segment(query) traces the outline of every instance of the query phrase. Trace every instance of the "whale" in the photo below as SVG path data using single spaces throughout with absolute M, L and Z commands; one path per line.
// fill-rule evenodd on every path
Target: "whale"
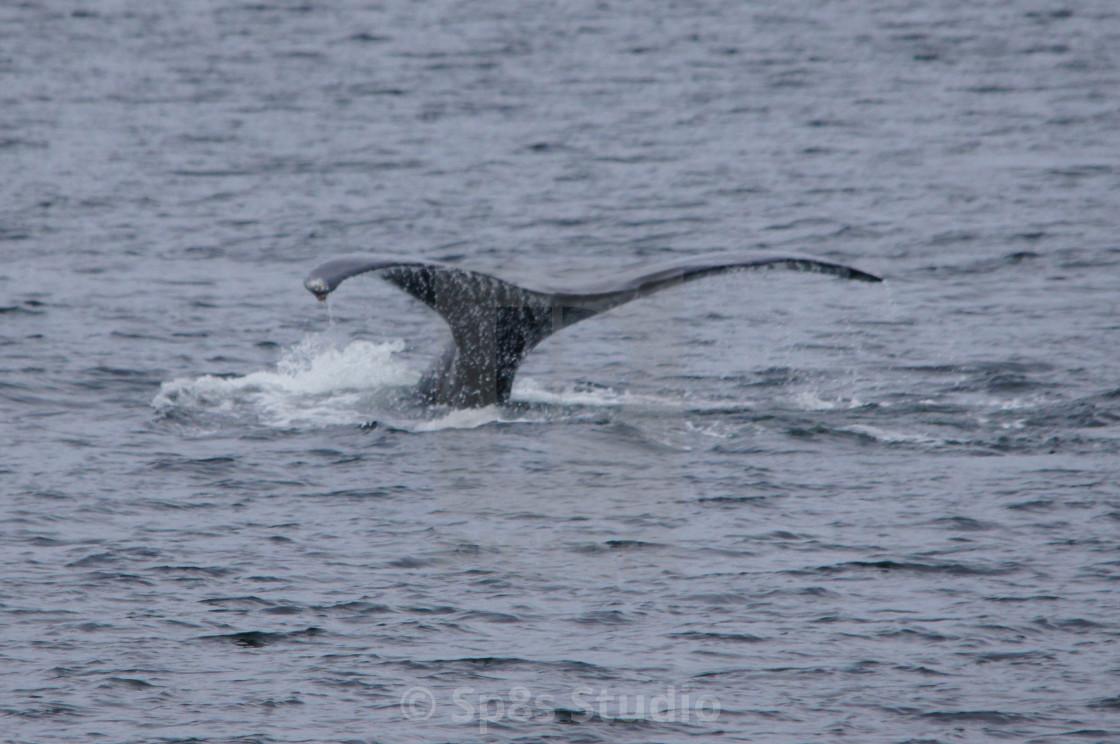
M 303 282 L 306 289 L 322 302 L 346 279 L 363 274 L 374 274 L 412 296 L 439 314 L 451 330 L 452 340 L 421 378 L 416 391 L 424 404 L 462 409 L 507 403 L 519 365 L 531 350 L 554 333 L 636 299 L 695 280 L 740 271 L 776 269 L 818 273 L 863 282 L 882 282 L 881 277 L 856 268 L 808 256 L 725 251 L 691 256 L 591 281 L 577 287 L 522 286 L 489 274 L 441 262 L 381 253 L 342 255 L 317 265 Z

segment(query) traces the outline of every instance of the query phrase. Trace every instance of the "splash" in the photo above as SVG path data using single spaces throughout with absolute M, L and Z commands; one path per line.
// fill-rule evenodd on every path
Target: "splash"
M 384 404 L 387 393 L 416 383 L 419 375 L 394 355 L 402 351 L 405 345 L 399 341 L 378 344 L 365 341 L 352 341 L 343 348 L 326 335 L 311 336 L 286 351 L 273 370 L 256 371 L 246 375 L 229 377 L 208 375 L 192 379 L 178 379 L 163 383 L 151 404 L 161 415 L 191 419 L 220 419 L 258 423 L 273 427 L 315 427 L 366 423 Z

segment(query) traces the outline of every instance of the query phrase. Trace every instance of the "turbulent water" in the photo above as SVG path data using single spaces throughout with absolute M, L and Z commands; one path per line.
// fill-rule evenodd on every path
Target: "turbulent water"
M 1102 0 L 695 2 L 58 2 L 0 4 L 0 738 L 8 742 L 649 741 L 1120 742 L 1120 242 L 1120 8 Z M 623 307 L 552 337 L 526 359 L 509 405 L 469 411 L 423 410 L 407 395 L 447 334 L 436 315 L 375 277 L 350 280 L 322 306 L 300 284 L 315 263 L 338 253 L 379 250 L 443 260 L 510 278 L 559 284 L 708 251 L 740 248 L 813 254 L 884 275 L 882 286 L 773 271 L 706 280 Z

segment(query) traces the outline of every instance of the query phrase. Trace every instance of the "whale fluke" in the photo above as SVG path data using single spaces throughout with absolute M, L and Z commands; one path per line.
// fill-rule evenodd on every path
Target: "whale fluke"
M 878 276 L 847 266 L 809 257 L 721 252 L 685 258 L 572 289 L 526 288 L 486 274 L 446 264 L 387 254 L 350 255 L 332 259 L 316 267 L 303 283 L 321 302 L 348 277 L 372 271 L 435 310 L 449 325 L 453 341 L 422 378 L 418 389 L 426 402 L 458 408 L 480 407 L 508 400 L 516 372 L 525 355 L 548 336 L 575 323 L 654 292 L 700 278 L 737 271 L 775 268 L 827 274 L 860 281 L 881 282 Z

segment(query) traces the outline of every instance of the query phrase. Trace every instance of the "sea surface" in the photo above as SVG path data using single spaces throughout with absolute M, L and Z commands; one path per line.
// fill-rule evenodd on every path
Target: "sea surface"
M 860 742 L 1118 742 L 1120 734 L 1120 5 L 1102 0 L 484 1 L 342 0 L 227 2 L 9 0 L 0 4 L 0 740 L 7 742 Z M 448 335 L 437 315 L 374 276 L 352 279 L 321 305 L 301 285 L 316 263 L 340 253 L 383 251 L 436 259 L 520 281 L 563 284 L 724 248 L 816 255 L 883 275 L 879 286 L 774 270 L 719 277 L 643 299 L 553 336 L 525 360 L 509 405 L 460 412 L 399 405 Z

